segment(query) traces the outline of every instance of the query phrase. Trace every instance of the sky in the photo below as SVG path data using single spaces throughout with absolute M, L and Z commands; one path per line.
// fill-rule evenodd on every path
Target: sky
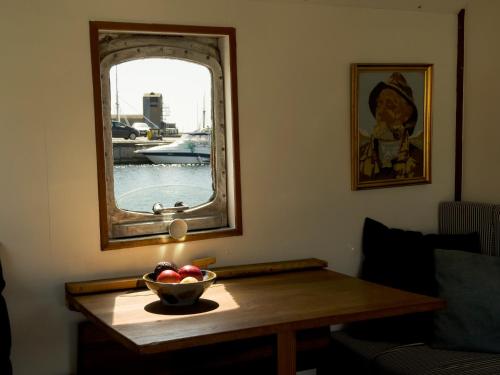
M 201 65 L 181 60 L 161 58 L 149 58 L 135 60 L 119 64 L 111 68 L 110 73 L 111 99 L 112 105 L 111 115 L 116 114 L 116 81 L 118 81 L 118 106 L 120 114 L 142 114 L 142 99 L 144 94 L 152 92 L 161 93 L 163 98 L 164 115 L 168 114 L 163 120 L 170 123 L 176 123 L 179 132 L 187 132 L 197 130 L 203 126 L 203 106 L 206 112 L 205 121 L 206 126 L 212 126 L 210 113 L 212 104 L 211 89 L 211 75 L 209 69 Z

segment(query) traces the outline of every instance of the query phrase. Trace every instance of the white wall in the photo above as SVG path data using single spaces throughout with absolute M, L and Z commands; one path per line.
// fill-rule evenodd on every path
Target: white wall
M 16 374 L 66 374 L 75 369 L 75 327 L 81 316 L 65 309 L 63 282 L 139 274 L 149 270 L 158 260 L 169 259 L 182 264 L 196 257 L 215 255 L 220 265 L 273 261 L 309 257 L 325 258 L 334 270 L 356 274 L 360 257 L 360 239 L 363 220 L 367 215 L 394 226 L 430 232 L 436 230 L 437 202 L 453 198 L 456 25 L 455 15 L 343 8 L 308 3 L 287 5 L 280 3 L 243 0 L 107 0 L 67 1 L 3 0 L 0 15 L 1 54 L 0 65 L 2 132 L 0 202 L 0 252 L 8 285 L 6 291 L 13 333 L 13 363 Z M 89 20 L 232 26 L 237 27 L 242 193 L 244 236 L 193 242 L 182 245 L 157 246 L 100 252 L 92 91 L 88 28 Z M 349 64 L 353 62 L 399 62 L 434 63 L 432 185 L 352 192 L 350 188 L 349 89 Z
M 500 160 L 500 148 L 498 142 L 500 138 L 500 116 L 498 112 L 499 106 L 500 79 L 498 37 L 500 33 L 500 25 L 497 18 L 500 13 L 500 2 L 493 0 L 473 0 L 467 7 L 465 19 L 465 64 L 464 97 L 463 184 L 463 200 L 500 203 L 500 174 L 498 164 Z

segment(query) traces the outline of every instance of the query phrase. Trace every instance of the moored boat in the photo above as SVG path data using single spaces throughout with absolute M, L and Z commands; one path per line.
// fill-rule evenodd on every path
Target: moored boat
M 135 153 L 142 154 L 155 164 L 205 164 L 210 163 L 211 147 L 211 134 L 208 132 L 192 132 L 183 134 L 180 139 L 170 144 L 166 145 L 155 146 L 150 148 L 135 151 Z

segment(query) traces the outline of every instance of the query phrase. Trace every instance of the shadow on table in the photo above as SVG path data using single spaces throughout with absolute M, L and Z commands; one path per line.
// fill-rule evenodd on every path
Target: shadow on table
M 160 301 L 155 301 L 148 304 L 143 308 L 150 313 L 162 315 L 182 315 L 197 314 L 206 312 L 214 310 L 220 306 L 217 302 L 210 300 L 201 298 L 196 304 L 187 306 L 169 306 L 165 305 Z

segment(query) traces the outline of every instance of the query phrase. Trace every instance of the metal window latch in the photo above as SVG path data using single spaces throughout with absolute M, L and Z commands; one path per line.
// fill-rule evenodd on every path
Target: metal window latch
M 153 205 L 152 209 L 153 213 L 158 215 L 159 214 L 173 212 L 182 212 L 188 209 L 189 209 L 189 207 L 184 205 L 183 202 L 176 202 L 173 207 L 165 207 L 160 203 L 158 202 Z

